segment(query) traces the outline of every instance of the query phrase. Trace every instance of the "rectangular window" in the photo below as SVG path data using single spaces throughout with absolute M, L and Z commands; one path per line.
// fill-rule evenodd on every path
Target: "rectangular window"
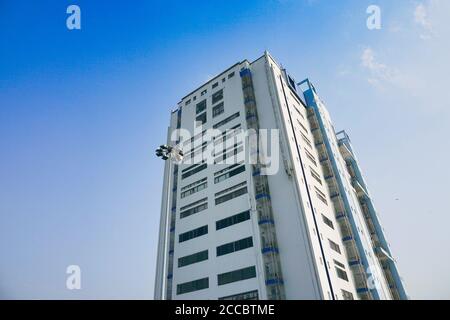
M 179 235 L 179 243 L 187 241 L 204 235 L 208 233 L 208 226 L 206 225 L 199 228 L 183 233 Z
M 207 164 L 205 162 L 204 164 L 197 166 L 193 169 L 182 174 L 182 179 L 184 179 L 193 175 L 207 168 Z
M 343 297 L 344 300 L 354 300 L 353 294 L 345 290 L 341 290 Z
M 204 100 L 200 102 L 196 105 L 196 114 L 200 114 L 201 112 L 205 111 L 207 106 L 206 104 L 206 100 Z
M 304 131 L 304 132 L 308 134 L 309 133 L 307 128 L 297 119 L 297 122 Z
M 206 89 L 201 92 L 201 96 L 203 96 L 207 93 L 207 89 Z
M 203 132 L 197 134 L 190 139 L 184 140 L 183 143 L 183 147 L 189 146 L 190 147 L 197 145 L 199 144 L 195 142 L 201 138 L 203 139 L 204 134 L 205 136 L 206 130 L 201 131 Z
M 186 293 L 192 292 L 209 288 L 209 279 L 208 277 L 206 278 L 200 279 L 193 281 L 180 284 L 177 285 L 177 295 L 180 295 Z
M 188 163 L 194 162 L 195 163 L 194 159 L 201 154 L 207 149 L 207 146 L 208 142 L 206 141 L 200 145 L 194 146 L 190 149 L 186 148 L 185 153 L 184 151 L 184 156 L 183 160 L 185 160 L 187 164 Z M 187 170 L 183 170 L 183 172 L 185 171 Z
M 243 131 L 241 128 L 241 124 L 237 124 L 231 128 L 226 130 L 213 138 L 214 142 L 214 146 L 221 144 L 225 147 L 226 145 L 226 141 L 233 138 L 233 141 L 238 142 L 244 141 L 244 137 L 242 137 Z
M 321 185 L 322 185 L 322 181 L 319 174 L 311 167 L 310 168 L 311 176 Z
M 345 270 L 345 265 L 336 260 L 333 260 L 335 265 L 339 267 L 340 267 Z
M 230 162 L 235 163 L 238 162 L 240 165 L 244 160 L 244 156 L 246 156 L 241 154 L 244 149 L 242 142 L 232 146 L 231 150 L 229 149 L 222 151 L 222 154 L 218 155 L 214 160 L 214 164 L 227 164 L 225 161 L 229 158 L 234 157 L 233 161 Z M 240 155 L 240 157 L 237 156 Z
M 202 125 L 207 122 L 207 114 L 205 111 L 204 113 L 197 116 L 196 119 L 196 126 L 198 126 Z
M 304 149 L 305 152 L 310 161 L 317 167 L 317 163 L 314 156 L 308 151 L 309 150 Z
M 258 290 L 253 290 L 255 291 L 251 291 L 234 295 L 218 298 L 218 300 L 228 300 L 232 301 L 249 300 L 258 300 L 259 298 L 258 294 Z
M 216 117 L 223 113 L 224 113 L 224 103 L 222 102 L 217 105 L 213 107 L 213 117 Z
M 212 127 L 215 129 L 216 129 L 220 127 L 237 118 L 240 116 L 240 113 L 238 112 L 229 117 L 217 123 Z
M 213 84 L 212 87 L 213 89 L 217 87 L 218 87 L 218 82 L 217 82 Z
M 322 214 L 322 216 L 323 222 L 331 228 L 334 229 L 334 226 L 332 221 L 328 218 Z
M 348 277 L 346 272 L 343 270 L 337 267 L 335 267 L 336 271 L 338 277 L 343 280 L 348 281 Z
M 226 180 L 241 173 L 245 171 L 245 165 L 243 165 L 231 170 L 229 168 L 225 169 L 227 172 L 223 173 L 219 175 L 214 178 L 214 183 L 216 184 Z M 236 165 L 232 165 L 232 167 L 235 167 L 239 165 L 237 163 Z M 223 171 L 225 171 L 223 170 L 221 171 L 219 171 L 219 173 Z M 215 176 L 217 174 L 216 172 Z
M 220 220 L 216 222 L 216 230 L 220 230 L 243 222 L 249 220 L 250 220 L 250 211 L 246 211 L 241 213 L 240 213 L 224 219 Z
M 253 242 L 252 237 L 248 237 L 237 241 L 232 242 L 219 246 L 216 248 L 216 252 L 217 256 L 221 256 L 235 252 L 243 250 L 248 248 L 253 247 Z
M 233 187 L 227 189 L 215 194 L 216 199 L 215 200 L 215 204 L 218 205 L 222 203 L 226 202 L 240 196 L 245 194 L 248 192 L 246 184 L 246 182 L 237 185 Z
M 191 195 L 203 190 L 207 188 L 207 178 L 204 178 L 200 180 L 186 186 L 181 189 L 181 198 L 184 198 Z
M 228 79 L 232 78 L 235 74 L 235 72 L 233 72 L 228 75 Z
M 254 278 L 256 277 L 256 270 L 255 266 L 245 268 L 225 273 L 217 275 L 218 281 L 218 285 L 224 285 L 226 284 L 244 280 Z
M 293 107 L 300 116 L 304 119 L 304 115 L 302 113 L 296 105 L 293 105 Z
M 194 254 L 182 257 L 178 259 L 178 266 L 179 268 L 203 261 L 208 260 L 208 250 L 205 250 Z
M 315 188 L 317 197 L 325 204 L 328 205 L 325 194 L 316 187 Z
M 190 99 L 186 101 L 185 105 L 189 105 L 191 103 L 191 99 Z
M 341 251 L 339 245 L 334 242 L 333 241 L 329 239 L 329 243 L 331 248 L 332 249 L 338 253 L 341 254 Z
M 188 167 L 183 169 L 182 172 L 183 173 L 187 172 L 188 171 L 189 171 L 195 167 L 199 166 L 199 164 L 196 164 L 192 165 Z
M 200 200 L 183 207 L 180 210 L 180 220 L 189 216 L 205 210 L 208 208 L 207 198 L 204 198 Z
M 223 89 L 220 90 L 216 92 L 212 95 L 212 104 L 214 104 L 218 102 L 223 99 Z
M 310 148 L 312 148 L 312 144 L 310 140 L 306 137 L 306 135 L 301 132 L 300 133 L 301 135 L 303 140 L 305 141 Z

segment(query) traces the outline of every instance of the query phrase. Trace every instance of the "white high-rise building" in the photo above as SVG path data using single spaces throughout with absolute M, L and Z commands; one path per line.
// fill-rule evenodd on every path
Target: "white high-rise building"
M 167 144 L 184 153 L 182 162 L 166 161 L 162 205 L 155 289 L 155 299 L 408 299 L 347 134 L 343 132 L 336 134 L 329 115 L 312 84 L 307 80 L 299 83 L 267 53 L 252 63 L 246 60 L 232 66 L 183 98 L 171 115 Z M 259 148 L 254 147 L 254 137 L 259 137 Z M 211 156 L 212 161 L 205 160 L 205 153 Z M 268 133 L 266 140 L 261 133 Z

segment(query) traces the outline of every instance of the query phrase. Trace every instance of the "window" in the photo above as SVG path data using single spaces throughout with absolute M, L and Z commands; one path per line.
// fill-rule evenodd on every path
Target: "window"
M 223 99 L 223 89 L 222 89 L 218 91 L 212 95 L 212 104 L 214 104 L 218 102 Z
M 223 130 L 225 131 L 218 135 L 213 138 L 215 146 L 219 144 L 225 145 L 226 147 L 225 142 L 230 139 L 234 137 L 233 141 L 243 141 L 244 139 L 245 138 L 241 135 L 245 132 L 241 129 L 241 124 L 238 124 L 229 129 Z
M 181 198 L 184 198 L 191 195 L 196 193 L 207 188 L 207 178 L 204 178 L 200 180 L 186 186 L 181 189 Z
M 222 102 L 217 105 L 213 107 L 213 117 L 219 116 L 220 114 L 224 113 L 224 103 Z
M 188 167 L 182 170 L 182 173 L 186 173 L 185 172 L 190 170 L 193 169 L 193 168 L 198 166 L 200 164 L 195 164 L 193 165 Z
M 333 260 L 335 265 L 339 266 L 340 267 L 345 270 L 345 265 L 336 260 Z
M 306 127 L 297 119 L 297 122 L 304 131 L 304 132 L 308 134 L 308 131 Z
M 207 209 L 208 207 L 207 198 L 204 198 L 200 200 L 183 207 L 180 210 L 180 219 L 182 219 Z
M 290 94 L 291 98 L 295 100 L 298 104 L 301 104 L 299 98 L 297 98 L 291 91 Z
M 203 261 L 208 260 L 208 250 L 205 250 L 194 254 L 179 258 L 178 261 L 178 266 L 179 268 Z
M 237 185 L 233 187 L 227 189 L 215 194 L 216 199 L 215 200 L 215 204 L 218 205 L 222 203 L 226 202 L 240 196 L 245 194 L 248 192 L 246 184 L 246 182 Z
M 186 106 L 190 104 L 191 103 L 191 99 L 190 99 L 188 100 L 187 100 L 185 104 Z
M 304 115 L 302 113 L 294 103 L 293 107 L 298 114 L 304 119 Z
M 339 245 L 334 242 L 333 241 L 329 239 L 329 243 L 331 248 L 332 249 L 338 253 L 341 254 L 341 251 Z
M 341 290 L 343 297 L 344 300 L 354 300 L 353 294 L 345 290 Z
M 208 233 L 208 226 L 206 225 L 201 227 L 184 233 L 179 235 L 179 243 L 187 241 L 204 235 Z
M 220 220 L 216 222 L 216 230 L 220 230 L 240 223 L 245 221 L 250 220 L 250 211 L 246 211 L 241 213 L 240 213 L 224 219 Z
M 251 291 L 234 295 L 219 298 L 218 300 L 241 300 L 258 300 L 259 298 L 257 289 L 253 291 Z
M 322 185 L 322 181 L 319 174 L 311 167 L 310 168 L 311 175 L 318 183 L 319 181 L 320 185 Z
M 328 218 L 322 214 L 322 218 L 324 223 L 331 228 L 334 229 L 334 226 L 332 221 Z
M 199 126 L 204 124 L 205 122 L 206 124 L 207 118 L 207 114 L 205 111 L 204 113 L 197 116 L 196 119 L 196 126 Z M 201 122 L 200 123 L 200 124 L 197 123 Z
M 196 114 L 198 114 L 204 111 L 205 109 L 206 111 L 207 103 L 206 105 L 206 100 L 204 100 L 200 102 L 196 105 Z
M 232 78 L 235 74 L 235 72 L 233 72 L 228 75 L 228 79 Z
M 306 135 L 301 132 L 300 133 L 301 135 L 303 140 L 305 141 L 310 148 L 312 148 L 312 144 L 310 140 L 306 137 Z
M 304 149 L 305 152 L 307 156 L 313 164 L 317 167 L 317 163 L 314 157 L 308 150 Z
M 335 267 L 336 271 L 338 277 L 343 280 L 348 281 L 348 277 L 346 272 L 343 270 L 337 267 Z
M 217 275 L 218 281 L 218 285 L 224 285 L 230 283 L 248 279 L 257 277 L 256 276 L 256 272 L 255 266 L 245 268 L 225 273 Z
M 218 82 L 217 82 L 213 84 L 212 87 L 213 89 L 217 87 L 218 87 Z
M 315 188 L 317 197 L 325 204 L 328 205 L 325 194 L 322 192 L 316 187 Z
M 231 169 L 230 167 L 215 173 L 215 175 L 220 174 L 214 178 L 214 183 L 216 184 L 228 179 L 241 173 L 245 171 L 245 165 L 241 165 L 241 166 L 238 164 L 230 166 L 232 167 L 236 169 L 229 170 Z M 237 166 L 239 166 L 240 167 L 235 168 Z M 226 173 L 221 173 L 224 172 Z
M 203 96 L 207 93 L 207 89 L 206 89 L 201 92 L 201 96 Z
M 207 164 L 205 163 L 200 165 L 195 165 L 195 168 L 182 174 L 182 179 L 184 179 L 193 175 L 207 168 Z
M 217 123 L 212 127 L 215 129 L 216 129 L 220 127 L 237 118 L 240 116 L 240 113 L 238 112 L 229 117 Z
M 233 157 L 234 157 L 232 163 L 242 163 L 244 160 L 245 155 L 242 155 L 242 151 L 244 150 L 242 142 L 241 142 L 237 144 L 236 144 L 230 148 L 223 151 L 221 151 L 221 154 L 217 156 L 214 160 L 215 165 L 216 164 L 228 164 L 231 162 L 225 162 L 228 158 Z M 240 154 L 240 157 L 237 156 Z
M 225 244 L 217 247 L 216 250 L 216 254 L 217 256 L 221 256 L 235 252 L 243 250 L 248 248 L 253 247 L 253 242 L 252 237 L 248 237 L 243 239 Z
M 186 148 L 186 150 L 183 158 L 186 162 L 187 163 L 193 163 L 197 162 L 194 160 L 199 158 L 196 156 L 198 156 L 204 152 L 207 148 L 207 146 L 208 142 L 206 141 L 200 145 L 194 146 L 190 149 Z
M 177 295 L 183 294 L 204 289 L 209 288 L 209 278 L 205 278 L 197 280 L 180 284 L 177 285 Z
M 203 132 L 197 134 L 190 139 L 188 139 L 183 141 L 183 146 L 189 146 L 196 145 L 196 141 L 204 136 L 206 132 L 206 130 L 201 131 Z

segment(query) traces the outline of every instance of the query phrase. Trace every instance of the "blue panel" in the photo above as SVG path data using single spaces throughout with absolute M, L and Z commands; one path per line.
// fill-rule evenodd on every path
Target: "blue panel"
M 283 280 L 281 279 L 269 279 L 266 281 L 266 285 L 273 285 L 280 284 L 284 284 Z
M 267 219 L 259 221 L 259 225 L 270 224 L 274 224 L 274 220 L 270 219 Z
M 267 248 L 263 248 L 262 251 L 263 254 L 270 253 L 279 253 L 279 252 L 278 248 L 270 247 L 265 247 Z
M 266 194 L 260 194 L 256 195 L 255 199 L 256 197 L 256 201 L 257 200 L 264 198 L 270 199 L 270 195 Z
M 243 77 L 247 75 L 250 75 L 251 77 L 251 73 L 250 69 L 247 68 L 240 71 L 240 76 Z

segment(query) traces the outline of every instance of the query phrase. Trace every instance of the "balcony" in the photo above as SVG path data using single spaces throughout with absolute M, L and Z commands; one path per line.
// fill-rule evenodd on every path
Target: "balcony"
M 363 187 L 359 182 L 357 179 L 353 179 L 352 182 L 353 187 L 355 190 L 358 197 L 368 197 L 368 195 L 364 188 Z
M 354 158 L 354 157 L 351 151 L 346 144 L 341 142 L 340 144 L 339 142 L 339 149 L 343 157 L 346 161 L 349 160 L 353 160 Z
M 378 258 L 382 261 L 386 261 L 391 260 L 389 261 L 395 262 L 394 260 L 385 249 L 379 246 L 380 247 L 376 247 L 375 251 L 377 255 Z
M 336 219 L 338 220 L 346 218 L 346 216 L 344 212 L 340 212 L 336 214 Z

